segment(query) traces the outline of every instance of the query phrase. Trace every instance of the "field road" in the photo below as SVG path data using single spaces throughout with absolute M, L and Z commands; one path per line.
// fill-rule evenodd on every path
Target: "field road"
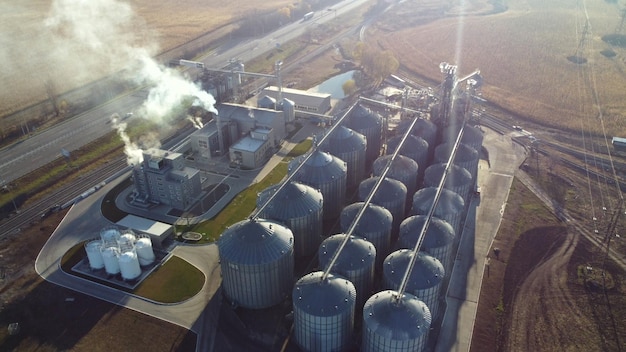
M 470 204 L 450 281 L 445 299 L 447 307 L 443 319 L 435 348 L 435 352 L 462 351 L 469 351 L 477 309 L 486 258 L 499 227 L 513 179 L 525 157 L 525 149 L 511 140 L 510 136 L 499 134 L 489 129 L 485 129 L 483 147 L 489 151 L 489 161 L 480 160 L 477 183 L 481 190 L 480 198 L 474 198 Z

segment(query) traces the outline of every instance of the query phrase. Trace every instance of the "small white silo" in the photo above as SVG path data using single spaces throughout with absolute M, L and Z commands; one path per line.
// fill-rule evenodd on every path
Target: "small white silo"
M 119 267 L 121 275 L 124 280 L 133 280 L 140 276 L 141 270 L 136 251 L 134 249 L 126 251 L 119 255 Z
M 121 231 L 120 239 L 119 237 L 118 242 L 121 243 L 127 243 L 133 245 L 134 245 L 137 239 L 136 235 L 135 234 L 132 230 L 128 229 Z
M 117 242 L 121 236 L 121 232 L 115 227 L 105 227 L 107 228 L 103 228 L 100 232 L 100 236 L 103 242 L 107 243 L 112 242 L 118 243 Z
M 149 265 L 153 263 L 155 259 L 155 255 L 153 250 L 151 241 L 149 237 L 140 237 L 135 244 L 135 248 L 137 253 L 138 260 L 140 265 L 143 266 Z
M 116 247 L 103 247 L 101 251 L 104 263 L 105 270 L 107 274 L 114 275 L 118 274 L 120 272 L 120 268 L 118 259 L 119 253 L 119 249 Z
M 104 261 L 101 252 L 102 245 L 102 241 L 98 239 L 94 239 L 85 243 L 85 249 L 89 263 L 91 269 L 96 270 L 104 268 Z

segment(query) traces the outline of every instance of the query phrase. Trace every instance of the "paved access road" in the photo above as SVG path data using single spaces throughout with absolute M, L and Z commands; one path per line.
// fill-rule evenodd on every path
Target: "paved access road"
M 447 306 L 435 350 L 437 352 L 460 351 L 469 351 L 486 259 L 492 243 L 498 231 L 505 208 L 511 184 L 519 166 L 525 158 L 525 149 L 512 141 L 509 135 L 501 135 L 489 129 L 485 129 L 483 146 L 489 151 L 489 162 L 481 160 L 479 165 L 478 176 L 478 185 L 481 189 L 480 199 L 475 197 L 469 207 L 468 213 L 446 296 Z

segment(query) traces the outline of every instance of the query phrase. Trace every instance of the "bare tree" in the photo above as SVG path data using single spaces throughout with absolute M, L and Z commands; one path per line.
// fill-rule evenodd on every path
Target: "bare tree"
M 57 117 L 60 115 L 60 112 L 58 104 L 58 100 L 59 96 L 58 94 L 58 90 L 53 80 L 49 79 L 44 82 L 47 98 L 51 105 L 54 112 L 54 116 Z

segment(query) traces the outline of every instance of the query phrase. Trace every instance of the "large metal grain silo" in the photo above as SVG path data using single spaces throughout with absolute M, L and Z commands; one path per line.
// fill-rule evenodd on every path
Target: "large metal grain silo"
M 222 285 L 225 295 L 232 304 L 252 309 L 260 309 L 270 307 L 281 302 L 288 296 L 292 286 L 294 265 L 293 235 L 290 229 L 274 221 L 262 219 L 249 219 L 237 223 L 226 229 L 218 240 L 218 247 L 222 277 Z
M 410 133 L 415 136 L 420 137 L 426 141 L 429 145 L 429 147 L 434 147 L 437 143 L 437 139 L 438 129 L 436 124 L 429 120 L 425 119 L 419 118 L 415 123 L 413 128 Z M 410 119 L 402 120 L 395 128 L 396 134 L 403 135 L 409 127 L 412 122 L 411 118 Z
M 439 311 L 440 295 L 440 291 L 445 274 L 444 267 L 439 260 L 425 252 L 419 251 L 410 275 L 406 284 L 406 291 L 416 296 L 426 304 L 431 313 L 433 320 L 437 319 Z M 412 249 L 400 249 L 387 256 L 383 264 L 383 285 L 384 289 L 398 290 L 406 273 L 409 264 L 414 253 Z
M 357 296 L 356 303 L 360 308 L 372 291 L 375 268 L 376 250 L 371 242 L 357 236 L 352 235 L 347 241 L 340 254 L 330 271 L 346 278 L 352 282 L 356 290 Z M 334 257 L 340 245 L 346 238 L 347 234 L 336 234 L 325 239 L 320 246 L 318 253 L 319 266 L 325 270 L 327 270 L 332 258 Z
M 318 149 L 312 152 L 313 153 L 310 157 L 293 178 L 293 180 L 310 186 L 314 188 L 319 189 L 323 196 L 324 202 L 323 218 L 326 220 L 335 219 L 339 216 L 344 204 L 346 195 L 347 166 L 345 162 L 337 157 Z M 301 163 L 305 156 L 301 156 L 291 161 L 288 168 L 290 175 L 294 173 L 296 169 Z
M 406 188 L 402 182 L 386 177 L 385 177 L 371 201 L 373 203 L 383 207 L 390 211 L 393 217 L 392 238 L 397 237 L 399 226 L 405 216 L 405 205 L 407 197 Z M 359 186 L 358 195 L 358 201 L 365 201 L 380 177 L 370 177 L 369 179 L 363 180 Z
M 278 221 L 286 225 L 293 232 L 294 238 L 294 252 L 296 257 L 313 255 L 322 241 L 323 221 L 323 197 L 320 191 L 304 184 L 292 181 L 283 187 L 279 194 L 275 196 L 272 200 L 258 215 L 259 217 Z M 280 185 L 273 185 L 260 192 L 257 198 L 257 208 L 264 204 L 274 194 Z
M 425 166 L 429 164 L 429 145 L 425 140 L 420 137 L 409 135 L 400 150 L 399 154 L 403 155 L 412 159 L 418 164 L 418 180 L 422 178 Z M 388 140 L 387 145 L 386 154 L 392 155 L 397 148 L 398 148 L 403 136 L 397 135 Z
M 412 294 L 405 292 L 400 298 L 396 291 L 387 290 L 377 293 L 370 297 L 365 304 L 363 311 L 363 316 L 361 352 L 381 352 L 385 351 L 400 352 L 420 352 L 425 350 L 432 321 L 431 313 L 425 303 Z
M 465 205 L 463 198 L 457 193 L 447 189 L 443 189 L 440 196 L 438 203 L 433 215 L 448 222 L 453 228 L 456 233 L 461 233 L 461 223 Z M 417 191 L 413 196 L 412 206 L 409 215 L 427 215 L 432 207 L 437 190 L 437 187 L 427 187 Z
M 349 280 L 330 273 L 324 279 L 323 272 L 314 272 L 299 279 L 292 290 L 293 316 L 294 321 L 293 336 L 296 343 L 303 351 L 341 351 L 348 350 L 351 344 L 354 322 L 356 291 L 354 286 Z
M 366 169 L 380 154 L 382 145 L 383 125 L 383 119 L 379 114 L 359 104 L 357 104 L 351 111 L 349 116 L 347 117 L 346 126 L 347 127 L 365 136 L 367 141 L 366 160 Z
M 376 250 L 376 261 L 377 265 L 381 264 L 383 260 L 390 252 L 393 217 L 390 211 L 381 206 L 370 203 L 363 213 L 353 232 L 354 235 L 361 237 L 373 244 Z M 347 206 L 341 212 L 340 220 L 341 232 L 346 233 L 365 204 L 364 202 L 358 202 Z
M 467 202 L 469 198 L 474 182 L 470 173 L 470 172 L 462 167 L 452 164 L 449 169 L 444 186 L 444 188 L 452 190 L 458 194 Z M 423 182 L 424 188 L 429 187 L 438 187 L 445 172 L 447 163 L 439 163 L 428 166 L 424 174 L 424 180 Z
M 461 142 L 475 149 L 475 150 L 480 151 L 481 149 L 484 136 L 482 131 L 476 127 L 472 126 L 466 124 L 463 135 L 461 138 Z M 441 143 L 449 143 L 454 144 L 457 138 L 461 128 L 460 124 L 452 124 L 443 131 L 446 131 L 442 135 Z
M 410 199 L 417 189 L 418 173 L 418 164 L 412 159 L 403 155 L 397 155 L 397 156 L 392 163 L 386 176 L 401 182 L 407 187 L 407 199 Z M 373 176 L 380 176 L 389 162 L 392 156 L 390 155 L 385 155 L 377 158 L 373 164 Z
M 451 272 L 453 261 L 452 250 L 455 234 L 451 225 L 445 221 L 436 217 L 432 217 L 421 246 L 420 250 L 425 251 L 437 259 L 443 264 L 446 271 Z M 405 219 L 400 226 L 400 232 L 397 244 L 397 248 L 402 248 L 413 249 L 415 246 L 428 216 L 416 215 Z
M 321 148 L 327 151 L 331 154 L 346 162 L 347 168 L 347 190 L 354 189 L 365 176 L 365 162 L 367 142 L 365 136 L 346 127 L 342 126 L 338 126 L 325 141 Z
M 453 163 L 454 164 L 464 168 L 470 172 L 473 180 L 476 180 L 476 178 L 479 160 L 479 156 L 478 151 L 464 143 L 460 143 L 454 158 Z M 444 143 L 439 145 L 435 148 L 434 159 L 434 163 L 444 163 L 448 162 L 454 143 Z

